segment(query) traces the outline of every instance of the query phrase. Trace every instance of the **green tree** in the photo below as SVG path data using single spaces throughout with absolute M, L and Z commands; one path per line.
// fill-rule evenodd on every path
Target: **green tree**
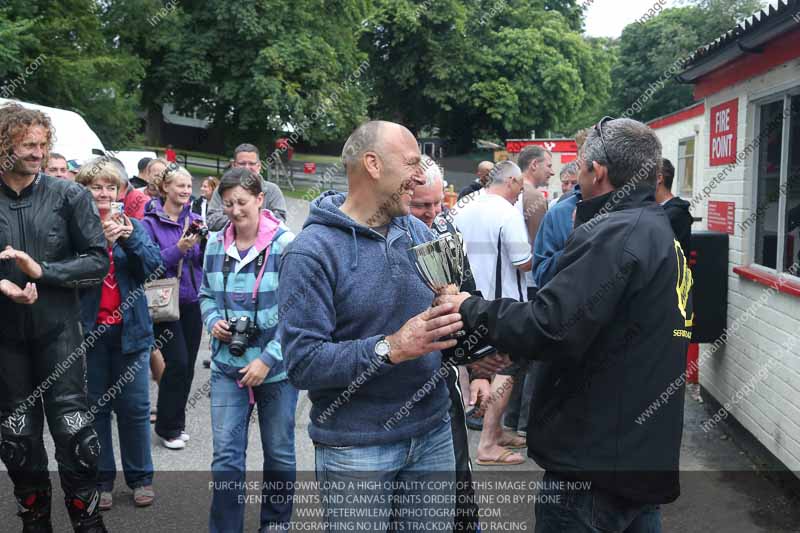
M 0 79 L 8 81 L 2 87 L 6 87 L 5 91 L 11 91 L 10 81 L 25 67 L 25 62 L 22 56 L 24 46 L 31 46 L 32 42 L 29 33 L 33 27 L 34 23 L 33 19 L 17 18 L 11 21 L 10 14 L 10 8 L 0 8 Z
M 23 80 L 13 91 L 14 98 L 75 111 L 81 114 L 109 148 L 113 148 L 125 142 L 136 130 L 137 84 L 143 73 L 140 61 L 135 57 L 117 50 L 105 40 L 95 0 L 8 0 L 0 13 L 0 58 L 9 53 L 14 57 L 9 61 L 0 61 L 0 71 L 5 79 Z
M 370 109 L 371 116 L 389 119 L 404 124 L 416 133 L 436 125 L 440 115 L 451 103 L 451 95 L 457 88 L 456 84 L 463 74 L 460 70 L 465 66 L 464 55 L 469 53 L 470 41 L 467 36 L 467 24 L 470 13 L 464 2 L 453 0 L 442 0 L 434 3 L 405 0 L 379 0 L 366 21 L 360 47 L 369 54 L 370 68 L 368 74 L 375 99 Z
M 586 83 L 587 98 L 585 102 L 559 130 L 562 135 L 571 136 L 577 131 L 597 123 L 600 118 L 610 114 L 612 82 L 610 73 L 618 60 L 618 40 L 604 37 L 596 38 L 590 37 L 585 39 L 591 48 L 591 61 L 595 73 L 590 76 Z
M 107 41 L 112 43 L 123 52 L 137 57 L 142 63 L 145 73 L 138 86 L 140 94 L 140 109 L 144 112 L 146 125 L 151 126 L 145 133 L 148 143 L 157 144 L 161 141 L 158 137 L 163 104 L 172 102 L 170 95 L 183 66 L 168 64 L 164 62 L 171 51 L 180 56 L 180 47 L 185 40 L 181 34 L 184 30 L 186 20 L 179 2 L 166 3 L 161 0 L 108 0 L 101 4 L 101 16 Z
M 114 0 L 108 4 L 107 18 L 119 36 L 120 46 L 140 55 L 147 62 L 147 76 L 142 84 L 143 102 L 148 110 L 159 112 L 162 103 L 174 103 L 177 111 L 206 117 L 231 137 L 225 140 L 231 145 L 245 138 L 264 143 L 287 125 L 300 133 L 303 139 L 312 142 L 341 138 L 366 116 L 369 88 L 364 82 L 366 55 L 358 51 L 358 37 L 368 6 L 360 1 L 299 0 L 294 2 L 215 0 L 187 0 L 165 4 L 148 0 Z
M 578 31 L 582 27 L 581 8 L 574 2 L 543 2 L 539 0 L 443 1 L 433 3 L 407 0 L 381 0 L 376 3 L 376 13 L 369 21 L 361 46 L 370 53 L 370 74 L 375 93 L 372 114 L 400 121 L 419 131 L 435 131 L 455 141 L 457 151 L 469 150 L 475 138 L 486 137 L 498 140 L 511 136 L 528 136 L 531 130 L 543 131 L 565 129 L 584 109 L 595 107 L 608 98 L 610 61 L 601 58 L 601 47 L 582 37 Z
M 670 67 L 677 63 L 680 67 L 695 50 L 733 27 L 740 18 L 757 10 L 761 6 L 757 0 L 706 0 L 683 7 L 668 9 L 644 23 L 632 23 L 624 29 L 619 42 L 619 60 L 612 72 L 613 86 L 613 107 L 617 115 L 627 112 L 633 118 L 648 120 L 684 107 L 693 103 L 692 86 L 678 82 L 670 73 Z

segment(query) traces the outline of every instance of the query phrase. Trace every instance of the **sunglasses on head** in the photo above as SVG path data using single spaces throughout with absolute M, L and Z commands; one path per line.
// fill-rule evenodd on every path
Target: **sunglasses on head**
M 603 125 L 607 122 L 614 120 L 614 118 L 609 116 L 605 116 L 596 124 L 594 128 L 597 132 L 600 139 L 603 150 L 606 158 L 610 166 L 614 164 L 610 157 L 606 147 L 603 131 Z

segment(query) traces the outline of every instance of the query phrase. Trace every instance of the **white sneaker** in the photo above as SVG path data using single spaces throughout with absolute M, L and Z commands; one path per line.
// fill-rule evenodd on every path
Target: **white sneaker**
M 182 431 L 180 437 L 178 438 L 184 442 L 188 442 L 190 439 L 190 435 L 184 431 Z
M 172 439 L 162 439 L 162 443 L 167 449 L 177 450 L 185 448 L 186 444 L 180 437 Z

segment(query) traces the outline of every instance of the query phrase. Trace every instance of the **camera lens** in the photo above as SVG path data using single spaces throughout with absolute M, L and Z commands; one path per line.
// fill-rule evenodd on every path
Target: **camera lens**
M 229 348 L 230 354 L 236 357 L 240 357 L 244 354 L 245 350 L 245 346 L 240 340 L 236 339 L 232 339 Z
M 244 354 L 249 343 L 249 337 L 250 319 L 247 317 L 241 317 L 234 320 L 232 324 L 232 334 L 229 346 L 230 354 L 236 357 L 240 357 Z

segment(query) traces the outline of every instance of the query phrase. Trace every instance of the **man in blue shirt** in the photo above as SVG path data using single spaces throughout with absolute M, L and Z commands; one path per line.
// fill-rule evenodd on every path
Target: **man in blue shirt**
M 577 204 L 582 199 L 580 186 L 576 185 L 572 193 L 564 194 L 559 201 L 547 211 L 539 227 L 534 244 L 534 258 L 532 274 L 537 287 L 543 287 L 555 274 L 557 261 L 565 246 L 567 239 L 572 231 L 574 222 L 574 215 Z

